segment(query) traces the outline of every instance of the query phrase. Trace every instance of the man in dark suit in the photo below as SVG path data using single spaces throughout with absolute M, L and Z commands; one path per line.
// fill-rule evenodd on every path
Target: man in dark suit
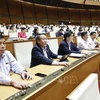
M 59 56 L 55 54 L 52 52 L 47 44 L 47 39 L 45 35 L 38 35 L 36 38 L 36 45 L 33 47 L 31 55 L 31 66 L 29 67 L 31 67 L 41 64 L 56 65 L 61 65 L 68 66 L 68 63 L 66 62 L 59 62 L 52 59 L 53 58 L 60 58 L 63 56 Z
M 60 43 L 58 51 L 59 56 L 60 55 L 64 55 L 72 53 L 81 53 L 80 49 L 76 47 L 72 41 L 73 39 L 73 33 L 68 31 L 64 34 L 64 40 Z

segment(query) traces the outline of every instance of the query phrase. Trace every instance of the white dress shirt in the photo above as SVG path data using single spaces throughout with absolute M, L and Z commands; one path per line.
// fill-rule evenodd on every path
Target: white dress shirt
M 71 43 L 68 43 L 69 47 L 69 50 L 71 50 Z
M 46 53 L 46 48 L 42 48 L 43 50 L 44 55 L 47 59 L 48 58 L 47 51 Z
M 95 48 L 98 43 L 98 42 L 95 38 L 93 41 L 91 37 L 89 37 L 88 40 L 92 47 L 92 49 L 96 49 Z
M 86 40 L 81 39 L 78 44 L 78 48 L 80 48 L 82 50 L 87 49 L 88 50 L 92 50 L 93 49 L 91 44 L 90 44 L 88 40 L 84 41 Z
M 45 57 L 49 59 L 46 51 L 46 48 L 42 48 L 43 52 Z M 57 61 L 53 60 L 52 65 L 58 65 L 60 63 Z M 59 59 L 63 56 L 60 55 L 58 55 L 57 58 Z
M 3 55 L 0 56 L 0 84 L 10 85 L 10 83 L 12 79 L 11 77 L 10 79 L 10 71 L 14 72 L 15 73 L 21 74 L 22 71 L 26 69 L 20 65 L 9 51 L 5 51 Z

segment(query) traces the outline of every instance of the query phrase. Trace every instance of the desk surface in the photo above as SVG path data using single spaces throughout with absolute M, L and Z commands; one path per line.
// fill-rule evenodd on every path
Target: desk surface
M 43 74 L 49 75 L 54 72 L 64 67 L 62 66 L 58 66 L 44 65 L 39 65 L 30 69 L 28 69 L 28 73 L 29 72 L 33 75 L 34 79 L 29 81 L 25 80 L 22 80 L 19 75 L 13 74 L 11 77 L 15 79 L 20 81 L 24 81 L 29 83 L 32 84 L 42 79 L 42 78 L 34 75 L 39 72 L 41 73 L 45 73 Z M 6 86 L 0 85 L 0 94 L 1 94 L 3 95 L 0 95 L 0 99 L 1 97 L 2 99 L 3 100 L 12 95 L 20 91 L 19 89 L 14 88 L 10 86 Z M 74 62 L 78 60 L 77 58 L 69 58 L 70 62 L 70 63 Z
M 64 67 L 62 66 L 56 66 L 44 65 L 40 65 L 35 67 L 34 67 L 28 70 L 32 75 L 33 75 L 34 79 L 30 81 L 24 80 L 21 79 L 19 75 L 14 74 L 10 77 L 17 79 L 16 80 L 24 81 L 27 82 L 31 84 L 36 83 L 38 81 L 42 80 L 42 78 L 35 76 L 35 73 L 41 72 L 42 73 L 49 75 L 52 73 L 56 72 L 56 71 L 61 69 L 62 68 Z M 50 84 L 56 80 L 60 77 L 62 76 L 69 71 L 70 71 L 75 68 L 77 68 L 77 66 L 83 63 L 84 62 L 85 62 L 90 59 L 95 57 L 95 56 L 100 54 L 95 54 L 91 56 L 86 59 L 83 59 L 83 61 L 80 60 L 80 62 L 78 58 L 69 58 L 71 57 L 68 58 L 71 64 L 72 62 L 74 66 L 75 67 L 70 68 L 69 66 L 69 69 L 65 71 L 61 74 L 53 79 L 47 83 L 45 84 L 41 87 L 37 89 L 35 89 L 37 90 L 31 93 L 26 97 L 22 100 L 25 100 L 35 94 L 41 90 L 45 87 L 46 87 Z M 0 95 L 0 99 L 3 100 L 15 94 L 21 90 L 19 90 L 14 88 L 10 86 L 5 86 L 1 85 L 0 88 L 0 94 L 3 94 L 1 95 Z M 75 65 L 75 61 L 76 63 L 78 60 L 78 64 L 76 65 Z M 37 98 L 36 100 L 38 100 Z M 41 100 L 40 98 L 39 100 Z

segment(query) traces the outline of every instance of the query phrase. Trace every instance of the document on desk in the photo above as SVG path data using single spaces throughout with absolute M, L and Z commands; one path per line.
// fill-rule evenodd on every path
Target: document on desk
M 98 53 L 100 51 L 96 50 L 82 50 L 83 55 L 84 54 L 88 54 L 88 55 L 92 53 Z
M 100 51 L 96 50 L 93 50 L 89 51 L 89 53 L 98 53 Z
M 78 58 L 82 57 L 85 57 L 85 54 L 80 54 L 76 53 L 72 53 L 68 56 L 73 57 L 80 57 Z

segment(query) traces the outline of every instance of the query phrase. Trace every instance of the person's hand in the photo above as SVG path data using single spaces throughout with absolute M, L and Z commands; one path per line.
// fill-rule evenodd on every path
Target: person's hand
M 62 58 L 62 55 L 58 55 L 57 57 L 58 59 Z
M 100 51 L 100 46 L 99 48 L 96 48 L 94 49 Z
M 33 79 L 32 75 L 25 71 L 24 70 L 21 74 L 22 79 L 32 80 Z
M 30 87 L 30 85 L 28 83 L 16 81 L 14 80 L 13 79 L 10 83 L 10 85 L 16 88 L 21 89 L 25 89 Z
M 22 41 L 27 40 L 27 38 L 20 38 L 17 40 Z
M 59 66 L 60 65 L 67 67 L 71 64 L 68 62 L 59 62 Z

